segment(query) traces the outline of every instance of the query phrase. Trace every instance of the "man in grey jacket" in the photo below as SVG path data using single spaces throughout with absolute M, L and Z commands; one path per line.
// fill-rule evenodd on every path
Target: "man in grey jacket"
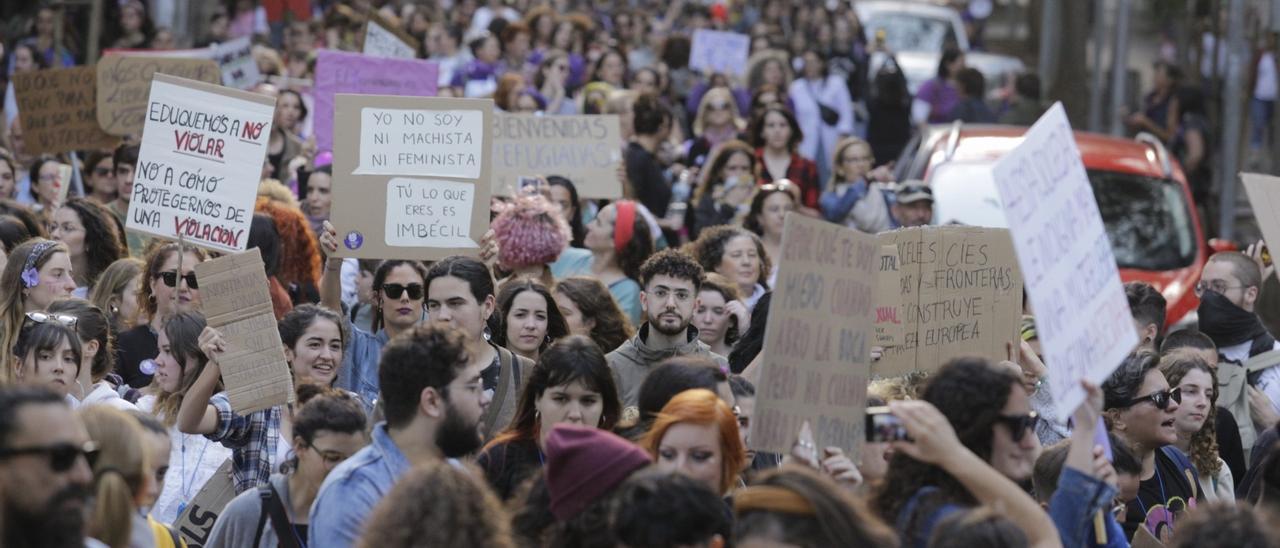
M 641 286 L 640 301 L 645 320 L 634 337 L 606 356 L 615 377 L 624 408 L 629 411 L 637 405 L 639 389 L 649 371 L 664 360 L 676 356 L 703 356 L 713 359 L 722 368 L 727 370 L 727 359 L 712 353 L 708 345 L 699 341 L 697 329 L 691 325 L 703 273 L 702 268 L 692 257 L 673 249 L 666 249 L 650 257 L 640 268 Z

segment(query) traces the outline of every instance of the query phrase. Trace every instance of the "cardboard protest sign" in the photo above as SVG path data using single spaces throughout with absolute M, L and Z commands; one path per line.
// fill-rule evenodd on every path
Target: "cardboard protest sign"
M 750 45 L 750 37 L 740 33 L 700 29 L 694 32 L 689 62 L 689 67 L 706 74 L 720 72 L 736 76 L 744 76 L 747 70 Z
M 243 415 L 291 402 L 294 394 L 290 370 L 285 357 L 273 310 L 265 269 L 258 248 L 252 248 L 245 252 L 225 256 L 198 264 L 194 268 L 201 291 L 202 309 L 209 326 L 220 330 L 227 343 L 227 350 L 218 361 L 231 406 L 237 413 Z
M 1280 177 L 1254 173 L 1242 173 L 1241 177 L 1244 185 L 1256 220 L 1269 249 L 1274 248 L 1280 251 Z M 1272 261 L 1277 260 L 1277 254 L 1272 251 Z
M 210 58 L 217 62 L 222 72 L 222 82 L 224 86 L 240 89 L 247 89 L 251 88 L 260 82 L 262 78 L 258 65 L 252 54 L 252 45 L 249 37 L 245 36 L 225 43 L 209 46 Z
M 455 254 L 473 254 L 479 251 L 479 240 L 488 228 L 491 166 L 493 101 L 485 99 L 425 98 L 338 94 L 335 123 L 347 129 L 338 136 L 334 167 L 332 221 L 343 241 L 337 256 L 367 258 L 408 258 L 432 260 Z
M 75 150 L 112 148 L 118 143 L 117 138 L 105 132 L 99 127 L 96 111 L 97 72 L 95 66 L 85 66 L 14 73 L 13 84 L 21 118 L 25 150 L 32 154 L 58 153 Z
M 365 29 L 362 46 L 362 52 L 366 55 L 388 58 L 412 59 L 416 57 L 418 46 L 417 40 L 397 28 L 376 12 L 370 12 Z
M 137 135 L 142 131 L 153 74 L 159 73 L 218 85 L 221 80 L 221 71 L 213 60 L 164 57 L 160 56 L 108 54 L 97 63 L 97 120 L 102 129 L 108 133 L 115 136 Z
M 898 251 L 895 245 L 882 245 L 880 249 L 876 290 L 875 345 L 884 348 L 903 344 L 905 333 L 904 318 L 900 311 L 900 273 Z
M 221 252 L 244 250 L 247 243 L 247 236 L 272 124 L 275 100 L 270 97 L 157 73 L 152 84 L 130 206 L 125 227 L 131 231 L 172 239 L 182 236 L 188 243 Z
M 1037 332 L 1049 372 L 1049 387 L 1064 422 L 1085 397 L 1080 381 L 1084 378 L 1099 385 L 1139 343 L 1110 242 L 1063 106 L 1057 102 L 1026 133 L 1023 142 L 994 165 L 993 172 L 1036 321 Z
M 201 548 L 207 543 L 214 524 L 226 506 L 236 495 L 233 476 L 231 459 L 227 459 L 204 485 L 175 521 L 173 526 L 187 543 L 188 548 Z
M 853 456 L 863 440 L 863 421 L 873 328 L 873 305 L 879 250 L 874 237 L 856 230 L 791 213 L 785 219 L 779 273 L 766 328 L 752 445 L 756 450 L 788 453 L 803 421 L 810 421 L 818 447 L 838 446 Z
M 958 226 L 908 228 L 879 234 L 877 238 L 880 245 L 895 249 L 898 269 L 896 279 L 883 281 L 877 292 L 877 317 L 895 317 L 902 322 L 904 335 L 899 343 L 887 345 L 881 359 L 872 365 L 873 374 L 891 377 L 919 370 L 935 370 L 950 359 L 963 356 L 981 356 L 995 361 L 1007 359 L 1006 343 L 1017 343 L 1022 309 L 1022 283 L 1008 230 Z
M 316 59 L 314 96 L 315 100 L 315 118 L 314 133 L 319 151 L 334 151 L 334 96 L 340 93 L 424 97 L 436 96 L 438 80 L 438 66 L 433 62 L 414 59 L 395 59 L 372 57 L 359 54 L 320 49 Z
M 495 113 L 493 145 L 493 175 L 492 190 L 495 195 L 512 195 L 517 192 L 519 177 L 559 175 L 572 180 L 582 198 L 622 198 L 622 189 L 616 172 L 621 162 L 622 143 L 619 119 L 616 115 L 546 116 Z

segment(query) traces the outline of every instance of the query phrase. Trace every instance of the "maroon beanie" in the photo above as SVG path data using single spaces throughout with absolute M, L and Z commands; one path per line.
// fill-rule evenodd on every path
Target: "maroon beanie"
M 572 518 L 620 484 L 635 471 L 651 463 L 649 455 L 642 449 L 621 437 L 600 429 L 566 424 L 557 424 L 548 436 L 545 446 L 546 462 L 545 479 L 551 502 L 551 511 L 559 521 L 565 521 Z

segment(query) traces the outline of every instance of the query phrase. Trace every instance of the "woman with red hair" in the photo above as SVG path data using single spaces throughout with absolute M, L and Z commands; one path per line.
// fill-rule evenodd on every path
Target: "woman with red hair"
M 739 433 L 737 420 L 730 407 L 713 392 L 705 389 L 694 389 L 681 392 L 664 406 L 641 443 L 654 459 L 658 468 L 682 473 L 706 485 L 721 496 L 726 495 L 735 483 L 745 463 L 746 451 Z
M 287 291 L 294 306 L 319 301 L 318 286 L 322 259 L 316 237 L 305 214 L 298 208 L 281 203 L 261 195 L 257 200 L 255 211 L 271 217 L 280 237 L 280 254 L 279 269 L 276 277 Z

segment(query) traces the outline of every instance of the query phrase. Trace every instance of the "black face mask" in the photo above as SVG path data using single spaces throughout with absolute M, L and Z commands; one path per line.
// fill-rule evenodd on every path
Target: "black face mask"
M 1222 295 L 1213 291 L 1204 291 L 1198 309 L 1199 329 L 1211 338 L 1219 349 L 1247 342 L 1267 333 L 1265 328 L 1254 313 L 1249 312 L 1237 306 Z

